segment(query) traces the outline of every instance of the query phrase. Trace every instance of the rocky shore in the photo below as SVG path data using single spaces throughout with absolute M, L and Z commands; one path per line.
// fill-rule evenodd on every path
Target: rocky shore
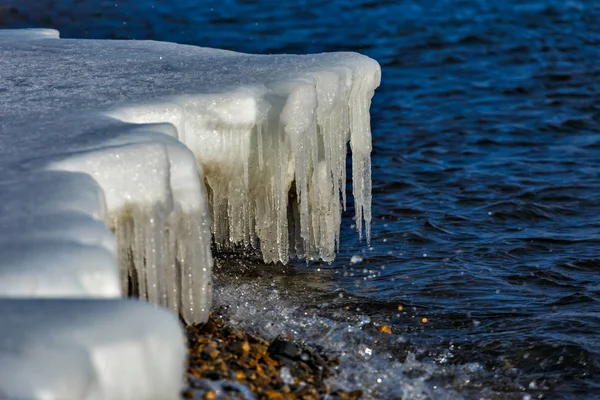
M 359 391 L 345 392 L 333 389 L 327 383 L 327 378 L 334 374 L 339 361 L 336 357 L 328 355 L 300 343 L 281 337 L 269 341 L 228 325 L 223 320 L 211 317 L 206 323 L 187 327 L 187 336 L 189 359 L 187 374 L 187 387 L 184 392 L 184 399 L 267 399 L 271 400 L 296 399 L 310 400 L 315 399 L 361 399 L 363 394 Z

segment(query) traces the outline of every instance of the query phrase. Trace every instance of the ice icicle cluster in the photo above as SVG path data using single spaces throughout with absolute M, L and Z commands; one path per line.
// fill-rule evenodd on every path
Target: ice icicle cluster
M 218 248 L 241 246 L 259 247 L 266 262 L 287 262 L 291 256 L 332 261 L 339 245 L 341 213 L 345 205 L 346 150 L 349 142 L 352 150 L 353 186 L 358 231 L 370 236 L 370 165 L 371 137 L 369 115 L 370 100 L 380 80 L 380 67 L 373 59 L 353 53 L 267 56 L 251 55 L 160 42 L 76 40 L 59 39 L 56 31 L 3 32 L 0 49 L 11 56 L 0 58 L 0 77 L 6 82 L 18 82 L 7 86 L 0 99 L 0 107 L 4 113 L 0 136 L 15 138 L 9 147 L 0 148 L 0 168 L 86 173 L 97 183 L 106 202 L 105 224 L 118 238 L 114 254 L 119 261 L 122 292 L 128 291 L 180 313 L 188 323 L 205 320 L 210 306 L 212 260 L 210 252 L 211 238 Z
M 86 173 L 93 177 L 105 193 L 108 212 L 105 222 L 116 236 L 122 290 L 136 296 L 172 309 L 190 323 L 206 320 L 210 308 L 212 279 L 212 257 L 210 251 L 210 218 L 208 212 L 201 171 L 197 168 L 195 159 L 188 149 L 174 137 L 159 132 L 166 127 L 149 126 L 144 128 L 131 127 L 115 138 L 104 142 L 100 147 L 75 152 L 61 159 L 48 163 L 46 169 Z M 132 178 L 124 180 L 116 178 L 126 174 Z
M 129 123 L 171 122 L 177 127 L 180 140 L 191 149 L 204 173 L 212 215 L 212 230 L 218 249 L 239 245 L 260 247 L 265 262 L 287 262 L 291 256 L 332 261 L 338 248 L 342 208 L 345 204 L 346 170 L 346 146 L 350 141 L 353 160 L 353 188 L 358 232 L 363 233 L 363 219 L 366 238 L 370 239 L 371 203 L 371 168 L 370 164 L 371 138 L 369 109 L 372 96 L 380 80 L 379 64 L 368 58 L 356 55 L 349 59 L 341 57 L 337 66 L 334 61 L 329 65 L 315 62 L 319 70 L 286 74 L 273 78 L 265 84 L 216 95 L 184 96 L 172 97 L 168 103 L 122 108 L 108 114 Z

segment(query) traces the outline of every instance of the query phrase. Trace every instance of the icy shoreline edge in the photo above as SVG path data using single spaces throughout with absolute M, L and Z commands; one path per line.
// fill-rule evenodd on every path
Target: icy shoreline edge
M 0 104 L 7 114 L 0 127 L 0 140 L 13 150 L 0 165 L 7 173 L 0 183 L 4 211 L 0 223 L 8 235 L 0 240 L 4 258 L 0 263 L 0 318 L 11 327 L 8 337 L 0 341 L 0 393 L 10 398 L 36 398 L 47 392 L 52 398 L 153 399 L 177 398 L 182 383 L 184 352 L 182 336 L 176 317 L 147 304 L 119 299 L 128 289 L 151 302 L 172 309 L 189 323 L 205 321 L 210 307 L 212 258 L 210 253 L 211 231 L 218 246 L 260 244 L 265 261 L 286 261 L 291 255 L 332 260 L 339 245 L 340 196 L 344 204 L 346 144 L 350 142 L 353 159 L 353 185 L 359 231 L 364 218 L 367 238 L 370 224 L 370 100 L 381 76 L 377 62 L 349 52 L 306 56 L 256 56 L 156 42 L 88 41 L 58 39 L 58 32 L 50 30 L 0 31 L 0 53 L 0 75 L 8 84 Z M 49 339 L 59 349 L 43 357 L 59 363 L 43 363 L 32 349 L 47 345 Z M 64 385 L 74 370 L 80 371 L 74 386 Z

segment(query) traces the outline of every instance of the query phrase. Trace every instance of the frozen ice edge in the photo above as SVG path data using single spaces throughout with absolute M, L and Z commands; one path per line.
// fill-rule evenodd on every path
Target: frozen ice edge
M 4 297 L 119 297 L 130 275 L 140 296 L 179 312 L 187 322 L 204 321 L 210 307 L 211 285 L 210 223 L 216 244 L 225 247 L 235 243 L 260 246 L 265 261 L 286 261 L 292 256 L 332 260 L 339 244 L 340 194 L 344 202 L 346 145 L 349 141 L 353 152 L 353 184 L 359 233 L 364 218 L 367 239 L 370 231 L 370 100 L 381 76 L 378 64 L 369 58 L 347 52 L 306 56 L 256 56 L 156 42 L 118 42 L 58 40 L 58 32 L 50 30 L 0 31 L 0 51 L 11 56 L 0 58 L 0 76 L 10 83 L 0 100 L 4 120 L 0 124 L 0 141 L 14 140 L 0 165 L 7 173 L 0 183 L 6 203 L 0 226 L 18 231 L 18 237 L 0 238 L 0 246 L 12 255 L 0 263 L 5 289 L 0 291 Z

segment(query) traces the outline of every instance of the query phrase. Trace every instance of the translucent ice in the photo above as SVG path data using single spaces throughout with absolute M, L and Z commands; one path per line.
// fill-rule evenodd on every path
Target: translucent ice
M 362 232 L 362 220 L 368 239 L 370 234 L 370 201 L 371 191 L 370 168 L 371 139 L 369 117 L 370 100 L 380 80 L 379 66 L 372 60 L 356 54 L 342 53 L 307 56 L 254 56 L 230 53 L 222 59 L 228 72 L 235 75 L 241 88 L 216 94 L 173 96 L 166 102 L 142 106 L 123 107 L 108 113 L 112 116 L 130 123 L 169 122 L 176 126 L 181 141 L 192 150 L 204 172 L 213 218 L 212 229 L 217 245 L 226 247 L 233 244 L 260 245 L 264 260 L 287 262 L 290 255 L 332 261 L 338 246 L 342 206 L 345 206 L 346 146 L 350 141 L 353 154 L 353 179 L 358 231 Z

